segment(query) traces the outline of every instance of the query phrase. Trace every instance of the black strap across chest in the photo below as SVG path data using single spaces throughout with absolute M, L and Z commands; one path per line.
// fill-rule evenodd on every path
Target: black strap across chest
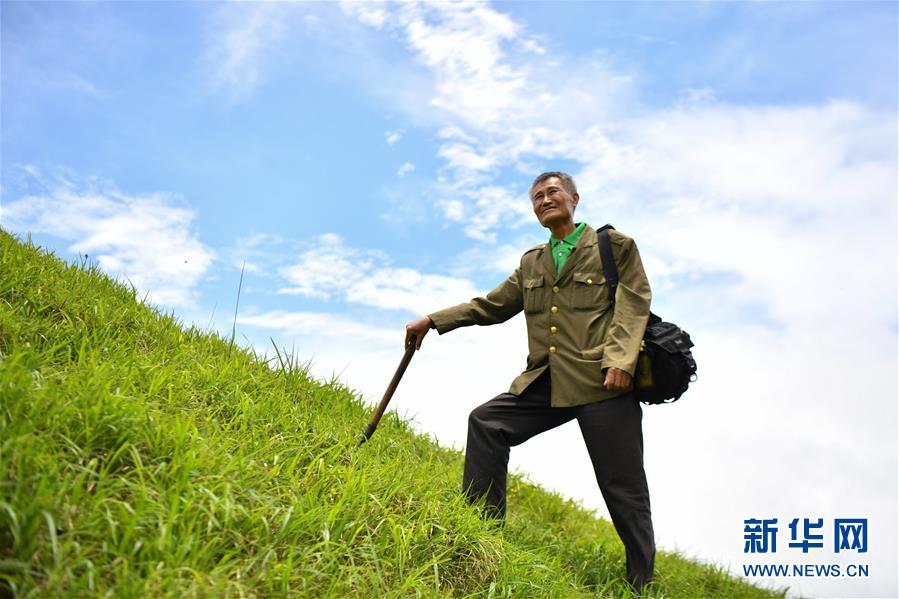
M 599 252 L 603 270 L 610 293 L 610 305 L 614 309 L 616 293 L 618 284 L 618 271 L 611 245 L 609 230 L 614 228 L 611 224 L 606 224 L 597 230 Z

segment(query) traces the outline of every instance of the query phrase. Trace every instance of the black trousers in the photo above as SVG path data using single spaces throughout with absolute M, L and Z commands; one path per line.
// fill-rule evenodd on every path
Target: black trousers
M 654 567 L 655 547 L 648 488 L 643 463 L 642 412 L 640 404 L 632 394 L 575 407 L 555 408 L 550 405 L 551 376 L 548 369 L 519 396 L 503 393 L 474 409 L 470 414 L 463 481 L 463 489 L 472 503 L 485 496 L 488 514 L 503 519 L 506 511 L 506 482 L 510 447 L 518 445 L 538 434 L 556 427 L 576 418 L 592 461 L 597 481 L 615 527 L 625 547 L 627 579 L 638 590 L 651 580 Z

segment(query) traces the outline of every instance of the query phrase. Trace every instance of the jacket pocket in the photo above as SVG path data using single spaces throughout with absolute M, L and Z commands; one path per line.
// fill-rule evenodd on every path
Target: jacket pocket
M 609 295 L 606 282 L 604 278 L 601 274 L 590 272 L 575 272 L 573 275 L 572 308 L 576 310 L 583 310 L 598 309 L 602 312 L 606 310 L 609 306 Z
M 544 277 L 542 276 L 527 278 L 524 281 L 524 311 L 527 313 L 533 313 L 538 312 L 543 308 L 544 300 Z

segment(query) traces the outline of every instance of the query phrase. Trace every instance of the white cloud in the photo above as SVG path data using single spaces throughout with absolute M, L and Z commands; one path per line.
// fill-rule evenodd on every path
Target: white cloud
M 237 321 L 242 325 L 278 330 L 284 336 L 310 336 L 318 339 L 330 337 L 339 339 L 381 343 L 395 342 L 399 335 L 397 331 L 361 323 L 350 318 L 335 314 L 316 312 L 292 312 L 279 310 L 256 314 L 239 314 Z
M 717 100 L 717 94 L 713 88 L 707 86 L 699 88 L 688 87 L 681 91 L 681 96 L 679 100 L 679 104 L 688 106 L 712 103 Z
M 627 222 L 648 251 L 665 265 L 682 264 L 668 275 L 690 272 L 729 272 L 738 281 L 728 284 L 737 306 L 752 302 L 764 304 L 784 325 L 814 327 L 819 320 L 858 300 L 867 306 L 865 316 L 886 323 L 894 312 L 895 274 L 877 256 L 894 260 L 895 232 L 890 223 L 895 221 L 896 168 L 894 151 L 872 132 L 895 125 L 895 120 L 868 113 L 856 105 L 836 102 L 817 108 L 755 110 L 725 107 L 671 111 L 631 122 L 626 130 L 638 150 L 613 154 L 615 169 L 596 162 L 587 166 L 579 179 L 583 199 L 578 211 L 589 220 L 597 221 L 602 215 Z M 847 213 L 855 243 L 835 243 L 847 235 Z M 843 284 L 835 286 L 831 282 L 838 271 Z M 799 300 L 812 294 L 813 302 Z
M 512 272 L 518 267 L 523 253 L 529 248 L 546 241 L 547 236 L 542 235 L 524 235 L 507 243 L 492 246 L 485 252 L 484 246 L 479 244 L 455 255 L 450 262 L 449 273 L 455 276 L 469 276 L 475 272 L 489 273 L 495 277 L 504 276 Z
M 292 14 L 289 5 L 275 2 L 260 3 L 230 3 L 219 8 L 211 24 L 204 61 L 211 86 L 215 90 L 224 92 L 233 100 L 239 100 L 253 93 L 263 81 L 270 66 L 268 55 L 287 34 L 289 30 L 288 17 Z M 306 20 L 307 26 L 316 26 L 315 22 Z
M 495 158 L 484 154 L 480 154 L 472 145 L 460 142 L 450 142 L 442 145 L 438 151 L 438 155 L 445 159 L 449 168 L 465 172 L 475 172 L 489 171 L 497 166 Z
M 279 289 L 279 293 L 304 296 L 322 300 L 338 298 L 350 303 L 384 309 L 406 311 L 420 315 L 442 306 L 453 305 L 476 296 L 480 293 L 468 279 L 421 273 L 414 269 L 392 267 L 387 256 L 380 251 L 364 250 L 346 246 L 338 235 L 329 233 L 320 236 L 312 243 L 313 247 L 299 255 L 297 261 L 279 269 L 290 285 Z
M 402 137 L 402 133 L 399 131 L 389 131 L 384 133 L 387 141 L 388 145 L 393 145 L 399 141 Z
M 44 177 L 34 168 L 22 169 L 36 190 L 3 205 L 3 226 L 17 233 L 46 233 L 72 242 L 68 250 L 90 257 L 112 277 L 127 277 L 151 301 L 160 305 L 191 306 L 196 298 L 195 288 L 200 282 L 214 259 L 215 253 L 200 241 L 192 229 L 193 211 L 180 205 L 171 194 L 161 193 L 130 195 L 119 190 L 112 183 L 61 176 Z
M 507 219 L 492 213 L 487 217 L 491 224 L 485 227 L 479 211 L 478 199 L 503 187 L 503 196 L 524 196 L 522 186 L 498 183 L 497 174 L 505 165 L 520 165 L 528 155 L 544 160 L 581 155 L 583 150 L 592 151 L 584 142 L 583 116 L 589 116 L 592 123 L 625 106 L 631 106 L 631 78 L 612 72 L 595 57 L 566 68 L 566 92 L 564 96 L 545 82 L 555 81 L 560 67 L 551 57 L 535 63 L 530 59 L 546 55 L 546 50 L 522 25 L 485 4 L 459 3 L 401 4 L 384 4 L 387 14 L 378 26 L 406 45 L 416 62 L 426 66 L 432 75 L 430 98 L 426 104 L 415 104 L 412 110 L 428 110 L 440 124 L 438 156 L 444 159 L 444 171 L 452 176 L 446 185 L 436 185 L 436 205 L 450 221 L 464 221 L 466 234 L 479 241 L 492 240 L 496 229 L 521 226 L 517 207 Z M 345 11 L 355 15 L 353 7 Z M 461 212 L 469 215 L 459 220 Z
M 257 233 L 238 238 L 234 247 L 221 250 L 223 261 L 236 269 L 244 268 L 247 273 L 252 273 L 263 276 L 271 275 L 268 270 L 270 262 L 273 256 L 271 250 L 272 246 L 281 245 L 286 241 L 282 236 L 262 233 Z
M 452 221 L 460 222 L 465 219 L 465 204 L 459 200 L 440 200 L 437 205 L 442 208 L 446 218 Z
M 502 227 L 514 228 L 531 221 L 534 217 L 530 202 L 525 194 L 515 195 L 508 187 L 497 185 L 473 186 L 457 185 L 446 186 L 442 194 L 445 199 L 441 199 L 436 202 L 437 207 L 441 209 L 447 219 L 465 224 L 464 231 L 470 237 L 476 240 L 492 243 L 496 241 L 496 230 Z
M 350 14 L 363 23 L 379 30 L 383 28 L 388 19 L 388 14 L 384 3 L 379 1 L 373 2 L 341 2 L 341 8 L 346 14 Z
M 478 291 L 469 280 L 437 275 L 423 274 L 411 268 L 377 268 L 349 286 L 346 291 L 346 301 L 387 309 L 404 309 L 419 315 L 434 310 L 438 307 L 453 305 L 479 295 Z
M 415 171 L 416 168 L 414 164 L 410 162 L 404 162 L 400 167 L 397 172 L 398 177 L 404 177 L 405 175 Z

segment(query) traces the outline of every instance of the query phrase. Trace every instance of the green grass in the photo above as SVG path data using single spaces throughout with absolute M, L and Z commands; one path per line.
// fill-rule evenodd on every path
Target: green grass
M 135 291 L 106 277 L 95 265 L 69 263 L 0 231 L 0 595 L 38 597 L 71 596 L 161 597 L 380 596 L 471 597 L 631 597 L 624 583 L 624 551 L 611 524 L 574 504 L 512 475 L 506 526 L 480 517 L 481 506 L 468 506 L 461 494 L 462 454 L 439 446 L 388 411 L 372 441 L 357 449 L 355 445 L 372 409 L 339 380 L 321 381 L 310 378 L 307 366 L 283 352 L 267 363 L 222 337 L 183 324 L 141 302 Z M 651 597 L 783 597 L 728 576 L 723 570 L 660 551 Z

